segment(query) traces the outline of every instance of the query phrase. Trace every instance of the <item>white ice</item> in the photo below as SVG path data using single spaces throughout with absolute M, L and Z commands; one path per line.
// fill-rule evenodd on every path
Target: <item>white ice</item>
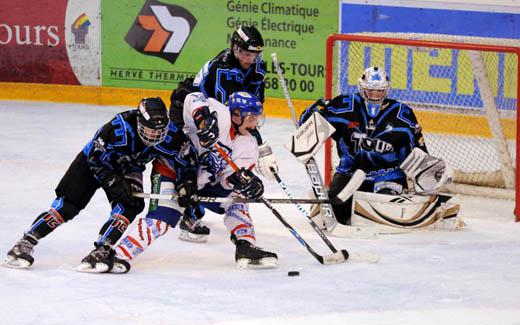
M 462 213 L 468 225 L 467 230 L 459 232 L 427 232 L 385 236 L 373 240 L 331 239 L 336 247 L 357 251 L 373 251 L 381 254 L 381 261 L 376 265 L 347 263 L 329 266 L 320 265 L 291 235 L 283 225 L 262 205 L 254 204 L 251 209 L 257 231 L 258 244 L 279 254 L 280 268 L 270 270 L 242 270 L 235 267 L 234 250 L 220 216 L 211 214 L 204 218 L 213 231 L 207 244 L 186 243 L 177 239 L 177 229 L 169 232 L 134 262 L 130 273 L 123 275 L 77 273 L 73 269 L 92 248 L 99 229 L 108 216 L 109 208 L 103 192 L 99 191 L 84 211 L 40 242 L 35 251 L 35 264 L 28 270 L 0 268 L 0 324 L 414 324 L 520 324 L 520 223 L 514 223 L 513 202 L 466 197 L 462 197 Z M 32 102 L 0 101 L 0 251 L 2 259 L 39 213 L 47 209 L 54 198 L 54 188 L 72 160 L 98 128 L 118 112 L 128 108 Z M 269 118 L 261 132 L 278 156 L 281 176 L 296 196 L 307 197 L 310 187 L 303 166 L 291 157 L 282 146 L 294 128 L 289 120 Z M 294 206 L 278 205 L 279 209 L 286 218 L 321 255 L 331 253 Z M 283 193 L 275 182 L 266 182 L 266 197 L 283 197 Z M 287 277 L 287 271 L 300 270 L 300 277 Z

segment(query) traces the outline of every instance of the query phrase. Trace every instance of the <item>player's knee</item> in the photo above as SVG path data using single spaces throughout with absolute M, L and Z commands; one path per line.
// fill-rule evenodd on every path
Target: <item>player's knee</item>
M 58 214 L 60 219 L 64 222 L 71 220 L 77 215 L 78 215 L 81 209 L 79 205 L 65 197 L 58 197 L 52 202 L 50 211 L 54 211 Z
M 59 226 L 75 217 L 79 213 L 80 209 L 77 208 L 76 205 L 62 197 L 57 197 L 53 202 L 49 210 L 42 213 L 35 219 L 29 231 L 34 236 L 39 239 L 44 237 L 53 231 Z

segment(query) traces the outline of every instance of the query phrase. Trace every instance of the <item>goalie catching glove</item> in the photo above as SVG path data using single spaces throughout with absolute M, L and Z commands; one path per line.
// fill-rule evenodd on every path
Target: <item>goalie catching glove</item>
M 210 113 L 209 107 L 205 106 L 196 110 L 193 115 L 194 122 L 198 129 L 197 136 L 198 136 L 200 145 L 205 148 L 209 148 L 210 147 L 217 142 L 219 135 L 218 122 L 217 117 L 217 113 L 215 112 Z
M 274 174 L 277 174 L 279 169 L 278 168 L 277 161 L 273 153 L 271 147 L 266 143 L 264 143 L 259 146 L 259 157 L 255 169 L 258 173 L 268 179 L 275 179 Z
M 444 184 L 451 183 L 452 179 L 452 170 L 442 159 L 431 156 L 418 148 L 414 148 L 400 166 L 402 170 L 413 182 L 416 194 L 421 195 L 429 195 L 436 194 Z
M 258 199 L 263 195 L 264 189 L 262 181 L 248 169 L 242 168 L 236 171 L 227 178 L 228 183 L 233 186 L 234 191 L 241 194 L 247 198 L 252 199 Z

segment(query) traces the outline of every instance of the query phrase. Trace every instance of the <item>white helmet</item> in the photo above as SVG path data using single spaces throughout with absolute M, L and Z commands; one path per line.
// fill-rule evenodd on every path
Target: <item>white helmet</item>
M 369 103 L 376 104 L 381 104 L 387 96 L 389 92 L 390 86 L 389 79 L 384 69 L 374 66 L 366 69 L 361 77 L 358 81 L 358 91 L 365 101 Z

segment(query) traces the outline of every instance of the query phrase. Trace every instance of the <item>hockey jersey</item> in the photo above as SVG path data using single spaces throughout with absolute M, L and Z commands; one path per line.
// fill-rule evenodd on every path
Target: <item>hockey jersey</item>
M 111 121 L 100 128 L 82 150 L 89 166 L 95 178 L 100 181 L 112 172 L 116 171 L 126 174 L 134 172 L 143 172 L 147 163 L 160 156 L 174 170 L 180 173 L 184 167 L 196 166 L 196 154 L 195 149 L 184 133 L 171 122 L 168 126 L 168 132 L 164 141 L 153 147 L 144 145 L 137 133 L 137 110 L 131 110 L 116 115 Z
M 205 63 L 194 79 L 193 85 L 195 89 L 203 93 L 206 98 L 213 98 L 222 103 L 226 103 L 229 97 L 233 92 L 240 91 L 247 91 L 252 93 L 258 97 L 264 103 L 264 79 L 266 72 L 266 64 L 261 55 L 258 56 L 255 63 L 245 70 L 241 68 L 239 61 L 236 59 L 231 50 L 229 48 L 220 52 L 216 57 Z
M 184 131 L 193 142 L 197 150 L 199 161 L 198 184 L 198 188 L 201 189 L 208 184 L 214 185 L 218 183 L 225 189 L 231 189 L 226 180 L 234 171 L 215 148 L 204 148 L 199 143 L 197 135 L 198 130 L 194 122 L 193 115 L 196 110 L 205 106 L 209 107 L 210 112 L 217 112 L 219 135 L 218 144 L 224 149 L 239 168 L 243 168 L 252 169 L 258 158 L 258 147 L 256 139 L 250 134 L 240 135 L 235 129 L 232 124 L 229 108 L 213 98 L 206 98 L 202 93 L 196 92 L 188 95 L 185 100 L 184 105 L 183 117 L 185 122 Z
M 357 169 L 361 169 L 367 173 L 367 180 L 374 182 L 392 180 L 405 177 L 399 166 L 415 146 L 427 152 L 423 137 L 421 128 L 411 108 L 404 104 L 392 99 L 385 99 L 377 114 L 369 113 L 364 100 L 357 92 L 338 96 L 327 102 L 319 111 L 336 129 L 332 137 L 335 141 L 340 162 L 336 168 L 337 172 L 350 175 Z M 312 105 L 303 112 L 301 118 L 302 123 L 319 107 Z

